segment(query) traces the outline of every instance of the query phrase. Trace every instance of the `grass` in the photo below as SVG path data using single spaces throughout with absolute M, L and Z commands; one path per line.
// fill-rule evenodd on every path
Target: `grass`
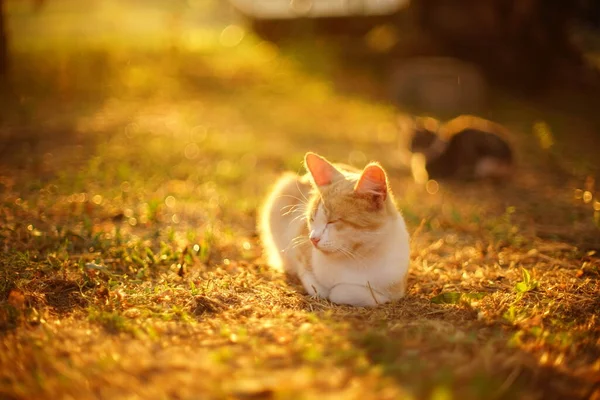
M 294 398 L 429 399 L 596 398 L 600 373 L 599 285 L 598 196 L 585 146 L 575 161 L 563 148 L 566 132 L 556 128 L 552 158 L 537 143 L 532 129 L 541 113 L 511 109 L 512 98 L 498 102 L 502 122 L 518 132 L 522 153 L 519 176 L 506 186 L 442 183 L 424 188 L 411 182 L 394 125 L 397 111 L 390 104 L 336 91 L 338 64 L 322 55 L 313 57 L 302 45 L 294 56 L 248 34 L 234 47 L 220 39 L 222 26 L 214 23 L 173 48 L 165 36 L 146 46 L 129 42 L 55 43 L 56 36 L 21 39 L 15 24 L 12 90 L 3 96 L 0 189 L 0 397 L 13 399 L 100 398 Z M 393 187 L 412 234 L 411 268 L 406 299 L 374 309 L 344 307 L 303 295 L 299 284 L 266 267 L 255 232 L 256 210 L 277 175 L 288 168 L 299 172 L 302 155 L 309 149 L 357 166 L 377 158 L 389 169 Z M 46 10 L 51 18 L 61 18 L 61 8 Z M 320 64 L 308 67 L 297 60 L 308 58 Z M 555 159 L 575 169 L 557 169 Z M 558 116 L 542 113 L 549 121 Z

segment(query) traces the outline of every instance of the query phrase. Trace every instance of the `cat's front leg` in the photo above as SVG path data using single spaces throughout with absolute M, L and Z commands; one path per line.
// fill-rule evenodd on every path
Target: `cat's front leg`
M 390 301 L 389 297 L 374 289 L 369 286 L 354 284 L 345 284 L 338 284 L 331 288 L 329 295 L 329 300 L 334 303 L 339 304 L 346 304 L 354 306 L 374 307 L 380 304 Z
M 327 298 L 329 295 L 329 289 L 319 283 L 316 279 L 312 271 L 304 270 L 299 273 L 299 277 L 305 289 L 309 295 L 316 297 Z

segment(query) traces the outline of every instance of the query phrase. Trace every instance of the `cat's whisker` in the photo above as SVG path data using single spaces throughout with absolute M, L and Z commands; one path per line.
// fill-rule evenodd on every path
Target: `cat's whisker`
M 343 249 L 344 253 L 345 254 L 346 254 L 350 257 L 358 261 L 363 260 L 367 259 L 366 258 L 365 256 L 355 251 L 353 251 L 346 247 L 342 246 L 339 248 Z
M 303 199 L 293 195 L 287 194 L 283 194 L 278 197 L 288 197 L 294 199 L 298 201 L 302 204 L 306 205 L 308 202 L 308 200 L 307 199 Z M 304 196 L 301 192 L 300 193 Z
M 361 235 L 367 235 L 372 236 L 385 234 L 387 232 L 361 232 Z
M 336 249 L 336 250 L 349 257 L 349 258 L 356 259 L 356 257 L 354 253 L 350 250 L 342 246 L 337 248 Z
M 303 240 L 301 240 L 291 243 L 292 245 L 291 247 L 292 249 L 302 245 L 309 242 L 309 240 L 307 239 Z
M 306 221 L 306 215 L 303 213 L 298 215 L 289 223 L 301 222 Z
M 301 204 L 297 205 L 294 209 L 296 211 L 303 213 L 305 212 L 307 207 L 303 204 Z
M 308 199 L 300 188 L 299 185 L 298 181 L 296 181 L 296 187 L 303 198 L 304 198 L 305 204 L 309 203 L 309 199 Z
M 290 243 L 294 244 L 306 241 L 307 243 L 309 239 L 304 235 L 299 235 L 291 240 Z
M 349 252 L 343 248 L 337 248 L 339 249 L 335 249 L 339 252 L 349 257 L 350 258 L 354 259 L 353 255 Z
M 293 223 L 297 221 L 301 221 L 306 220 L 306 216 L 303 214 L 297 216 L 290 222 Z
M 307 239 L 303 240 L 300 240 L 293 243 L 293 247 L 296 247 L 302 244 L 307 243 L 310 241 Z
M 280 211 L 284 211 L 287 210 L 286 212 L 293 210 L 299 206 L 300 205 L 294 204 L 290 205 L 288 205 L 281 207 Z
M 304 240 L 308 240 L 305 235 L 300 235 L 296 237 L 291 240 L 290 242 L 294 243 L 300 241 Z
M 304 243 L 309 241 L 309 240 L 305 235 L 300 235 L 290 240 L 288 244 L 285 248 L 281 250 L 282 253 L 295 248 Z
M 299 184 L 300 180 L 297 179 L 295 183 L 296 185 L 296 187 L 299 193 L 301 194 L 305 201 L 305 204 L 308 204 L 310 201 L 301 189 Z M 300 176 L 301 174 L 300 169 L 301 171 L 302 167 L 301 165 L 299 169 L 296 173 Z
M 344 247 L 340 247 L 339 246 L 338 251 L 347 256 L 351 259 L 359 263 L 362 267 L 366 267 L 365 260 L 366 259 L 362 256 L 353 252 L 350 250 Z
M 304 213 L 306 207 L 304 205 L 298 204 L 294 204 L 296 205 L 290 205 L 282 207 L 281 210 L 284 213 L 281 215 L 285 216 L 299 212 L 302 214 Z M 283 211 L 286 210 L 288 211 Z

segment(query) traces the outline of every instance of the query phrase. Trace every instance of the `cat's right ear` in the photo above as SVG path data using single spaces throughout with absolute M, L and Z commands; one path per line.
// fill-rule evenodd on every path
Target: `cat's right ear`
M 312 152 L 308 152 L 305 156 L 305 166 L 310 173 L 314 181 L 317 186 L 323 186 L 331 184 L 335 180 L 342 175 L 335 167 L 324 158 Z

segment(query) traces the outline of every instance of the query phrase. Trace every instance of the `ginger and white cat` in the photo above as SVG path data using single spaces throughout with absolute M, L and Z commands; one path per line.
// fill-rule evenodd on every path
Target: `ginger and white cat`
M 406 289 L 406 281 L 409 264 L 409 237 L 404 220 L 396 208 L 385 171 L 378 163 L 370 163 L 360 172 L 346 166 L 334 165 L 313 152 L 305 155 L 305 165 L 309 173 L 303 176 L 290 173 L 284 174 L 275 185 L 262 210 L 259 225 L 262 242 L 270 265 L 298 276 L 307 292 L 312 295 L 328 299 L 334 303 L 361 306 L 373 306 L 403 297 Z

